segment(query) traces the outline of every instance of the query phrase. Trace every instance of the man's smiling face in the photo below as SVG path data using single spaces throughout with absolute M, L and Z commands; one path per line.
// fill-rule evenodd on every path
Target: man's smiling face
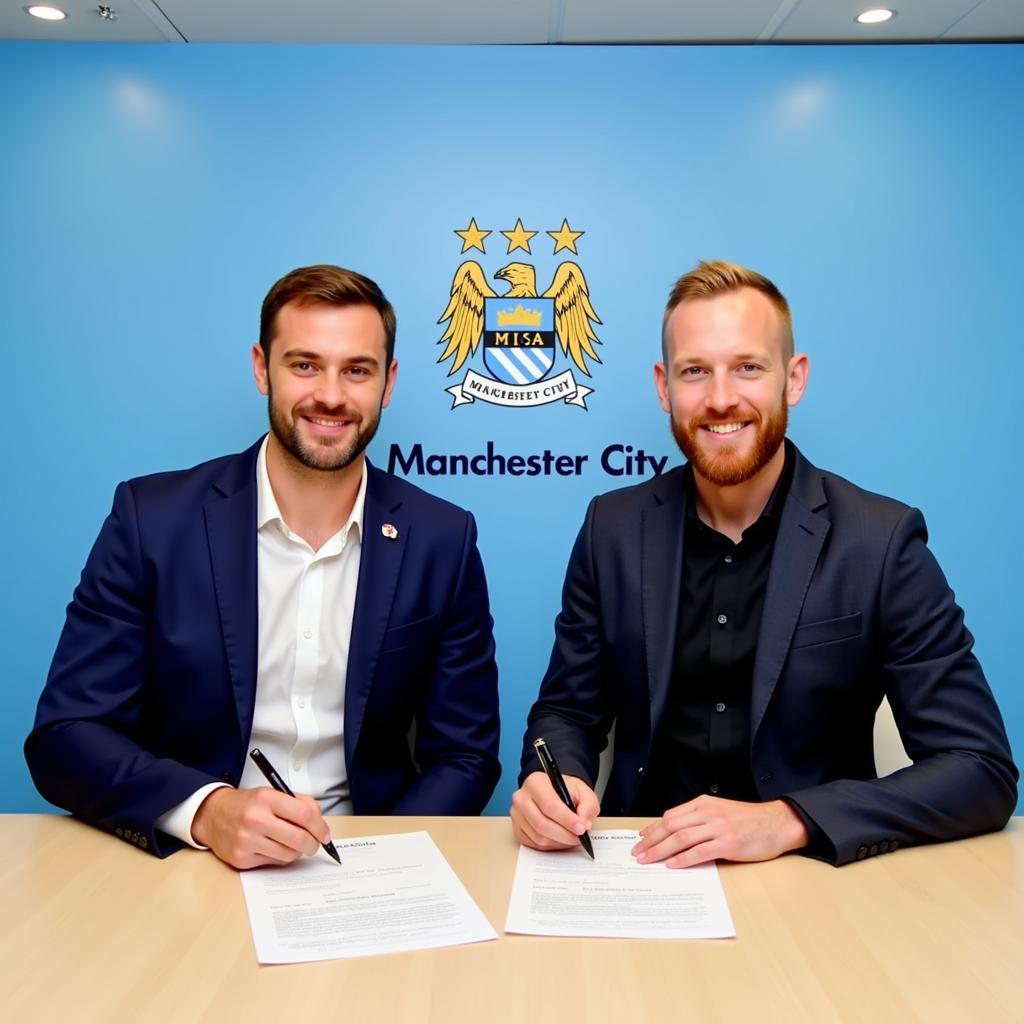
M 395 379 L 396 363 L 386 366 L 386 336 L 381 316 L 371 305 L 361 304 L 342 306 L 287 303 L 277 314 L 268 364 L 259 345 L 253 348 L 253 365 L 259 391 L 268 396 L 271 431 L 285 453 L 306 468 L 327 472 L 342 470 L 357 460 L 376 432 L 382 408 L 388 404 Z
M 805 357 L 784 358 L 784 326 L 778 312 L 766 296 L 754 288 L 744 287 L 712 297 L 682 301 L 665 324 L 665 362 L 655 366 L 655 380 L 661 406 L 670 413 L 673 436 L 696 472 L 717 486 L 735 485 L 754 477 L 776 454 L 786 434 L 788 406 L 799 401 L 807 375 L 794 379 L 793 365 Z

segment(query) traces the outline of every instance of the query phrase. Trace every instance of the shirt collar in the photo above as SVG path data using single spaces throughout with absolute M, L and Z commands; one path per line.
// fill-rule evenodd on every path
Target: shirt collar
M 269 439 L 269 434 L 264 437 L 258 454 L 256 468 L 257 496 L 257 530 L 261 531 L 272 522 L 279 522 L 284 530 L 290 534 L 290 530 L 281 513 L 269 477 L 266 460 L 266 455 Z M 357 538 L 362 538 L 367 480 L 366 460 L 363 458 L 361 480 L 355 501 L 347 521 L 337 533 L 343 537 L 347 535 L 349 530 L 354 526 Z

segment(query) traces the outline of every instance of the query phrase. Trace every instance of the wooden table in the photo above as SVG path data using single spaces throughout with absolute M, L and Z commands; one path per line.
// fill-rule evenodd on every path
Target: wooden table
M 4 1021 L 87 1022 L 336 1022 L 538 1022 L 755 1021 L 864 1022 L 1024 1021 L 1024 819 L 1016 818 L 1004 833 L 928 848 L 906 849 L 839 869 L 794 856 L 763 864 L 720 866 L 737 931 L 735 941 L 638 941 L 504 936 L 490 943 L 353 960 L 264 967 L 257 965 L 237 874 L 207 853 L 184 851 L 163 862 L 71 819 L 42 815 L 3 815 L 0 822 L 4 860 L 0 872 L 0 1015 Z M 517 850 L 506 818 L 331 818 L 335 837 L 427 829 L 497 931 L 502 932 Z M 601 819 L 600 827 L 636 827 L 632 819 Z

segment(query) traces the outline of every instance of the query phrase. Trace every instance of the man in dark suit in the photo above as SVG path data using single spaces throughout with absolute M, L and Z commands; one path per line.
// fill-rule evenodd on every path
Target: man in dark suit
M 161 857 L 185 844 L 207 848 L 238 868 L 284 862 L 315 851 L 330 834 L 323 813 L 478 814 L 499 779 L 496 671 L 487 590 L 471 515 L 369 465 L 363 455 L 396 383 L 395 314 L 374 281 L 336 266 L 314 266 L 293 271 L 275 284 L 265 299 L 252 362 L 258 388 L 268 399 L 271 432 L 248 451 L 185 470 L 122 483 L 74 595 L 26 748 L 30 770 L 43 797 Z M 259 745 L 299 797 L 267 789 L 246 751 Z
M 926 545 L 925 521 L 917 510 L 861 489 L 808 463 L 785 437 L 788 407 L 798 403 L 808 382 L 808 357 L 794 353 L 789 306 L 770 280 L 732 263 L 703 263 L 676 283 L 664 314 L 663 360 L 654 367 L 657 392 L 688 465 L 644 484 L 594 499 L 571 555 L 549 668 L 529 718 L 512 818 L 517 839 L 540 850 L 571 846 L 600 810 L 593 786 L 610 727 L 615 722 L 614 760 L 603 806 L 613 814 L 656 816 L 632 851 L 638 859 L 682 867 L 716 859 L 754 862 L 799 849 L 838 865 L 906 846 L 1001 829 L 1015 807 L 1017 775 L 1002 722 L 951 591 Z M 887 695 L 912 766 L 877 779 L 872 748 L 874 714 Z M 538 766 L 532 742 L 543 736 L 565 772 L 576 814 L 560 803 Z

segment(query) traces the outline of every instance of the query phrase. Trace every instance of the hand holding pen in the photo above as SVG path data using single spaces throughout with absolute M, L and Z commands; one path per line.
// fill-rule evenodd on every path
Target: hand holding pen
M 536 772 L 528 775 L 521 789 L 514 794 L 511 815 L 514 833 L 520 842 L 535 849 L 546 850 L 563 849 L 580 844 L 589 855 L 593 856 L 591 843 L 586 831 L 600 810 L 599 803 L 592 789 L 582 780 L 572 776 L 562 776 L 548 745 L 542 739 L 535 742 L 535 749 L 544 772 Z
M 241 788 L 222 786 L 208 793 L 196 812 L 191 825 L 191 838 L 226 863 L 240 870 L 291 863 L 299 857 L 313 855 L 322 841 L 330 838 L 330 832 L 314 799 L 306 796 L 292 796 L 271 787 Z
M 294 793 L 265 756 L 258 748 L 253 748 L 250 752 L 250 756 L 273 789 L 294 798 Z M 320 845 L 335 862 L 340 864 L 340 858 L 332 840 L 328 840 Z

